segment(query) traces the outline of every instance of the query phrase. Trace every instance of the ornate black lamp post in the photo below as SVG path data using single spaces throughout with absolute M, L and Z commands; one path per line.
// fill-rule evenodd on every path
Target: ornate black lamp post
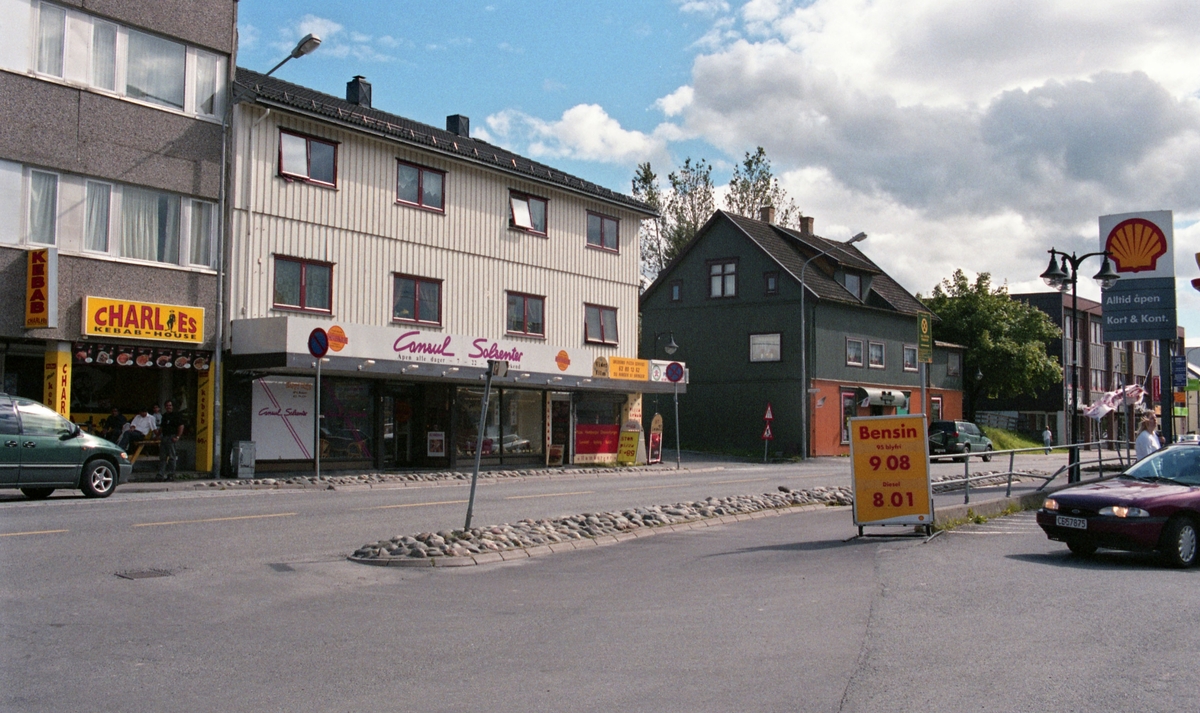
M 1070 289 L 1072 297 L 1072 329 L 1071 333 L 1072 365 L 1072 401 L 1069 419 L 1070 449 L 1072 468 L 1069 477 L 1069 482 L 1076 482 L 1080 481 L 1078 445 L 1079 369 L 1079 324 L 1077 310 L 1077 295 L 1078 269 L 1081 263 L 1089 257 L 1102 256 L 1103 260 L 1100 271 L 1092 277 L 1105 289 L 1111 288 L 1120 277 L 1113 268 L 1106 252 L 1102 251 L 1083 254 L 1078 256 L 1074 253 L 1068 254 L 1051 248 L 1049 266 L 1040 276 L 1049 286 L 1064 292 Z

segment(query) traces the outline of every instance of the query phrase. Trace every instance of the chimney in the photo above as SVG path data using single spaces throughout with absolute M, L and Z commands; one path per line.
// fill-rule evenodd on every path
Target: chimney
M 367 108 L 371 108 L 371 85 L 362 75 L 356 75 L 351 81 L 347 83 L 346 92 L 346 98 L 347 102 Z
M 462 137 L 469 137 L 469 117 L 457 114 L 446 117 L 446 131 Z
M 759 217 L 760 221 L 773 224 L 775 221 L 775 208 L 769 204 L 759 209 Z
M 805 235 L 814 235 L 814 218 L 809 216 L 800 216 L 800 232 Z

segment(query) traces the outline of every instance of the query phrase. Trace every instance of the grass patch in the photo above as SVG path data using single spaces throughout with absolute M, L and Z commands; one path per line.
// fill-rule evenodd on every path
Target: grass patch
M 969 508 L 965 516 L 937 523 L 933 527 L 934 531 L 948 531 L 967 524 L 983 524 L 992 519 L 1012 515 L 1026 510 L 1017 503 L 1011 503 L 1003 510 L 998 513 L 991 515 L 984 515 L 975 513 L 973 509 Z
M 1040 440 L 1036 440 L 1014 431 L 988 426 L 980 426 L 980 428 L 987 437 L 993 441 L 995 450 L 1012 450 L 1030 448 L 1044 448 L 1044 444 Z M 1052 448 L 1052 452 L 1065 453 L 1066 448 Z

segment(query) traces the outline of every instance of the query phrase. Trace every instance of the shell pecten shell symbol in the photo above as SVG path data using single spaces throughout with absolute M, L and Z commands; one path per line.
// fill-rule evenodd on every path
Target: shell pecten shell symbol
M 1167 240 L 1161 229 L 1150 221 L 1140 218 L 1134 218 L 1123 221 L 1115 226 L 1109 234 L 1104 247 L 1115 263 L 1117 272 L 1138 272 L 1156 269 L 1157 260 L 1167 252 Z

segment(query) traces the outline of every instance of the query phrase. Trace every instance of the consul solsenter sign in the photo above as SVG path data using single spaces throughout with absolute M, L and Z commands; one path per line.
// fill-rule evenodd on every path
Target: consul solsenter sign
M 1101 216 L 1099 220 L 1100 249 L 1107 252 L 1120 279 L 1112 287 L 1102 291 L 1103 319 L 1103 341 L 1108 342 L 1172 339 L 1176 337 L 1176 308 L 1173 248 L 1173 218 L 1171 210 Z

